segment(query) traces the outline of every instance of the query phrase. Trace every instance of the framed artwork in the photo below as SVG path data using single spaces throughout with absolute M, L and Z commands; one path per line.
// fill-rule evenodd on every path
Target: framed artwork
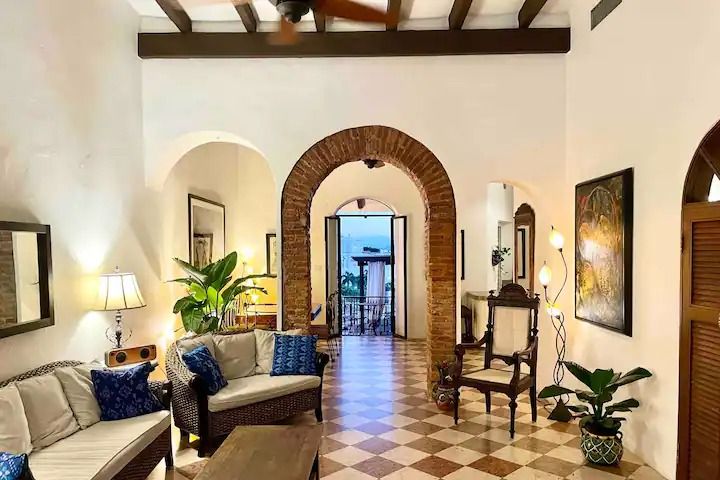
M 516 267 L 517 279 L 522 280 L 527 278 L 527 237 L 528 227 L 522 226 L 524 227 L 516 227 L 516 233 L 517 237 L 516 242 Z
M 580 319 L 632 337 L 632 277 L 633 255 L 633 169 L 627 169 L 577 185 L 575 201 L 575 317 Z
M 225 205 L 197 196 L 189 194 L 188 199 L 189 252 L 189 263 L 198 268 L 203 268 L 209 264 L 219 260 L 225 256 Z
M 278 272 L 278 266 L 277 237 L 275 233 L 266 233 L 266 273 L 273 276 L 277 276 Z

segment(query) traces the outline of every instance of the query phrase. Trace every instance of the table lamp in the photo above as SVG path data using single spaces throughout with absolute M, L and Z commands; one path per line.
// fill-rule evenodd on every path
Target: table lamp
M 107 329 L 106 336 L 110 342 L 114 344 L 114 348 L 121 348 L 126 341 L 130 339 L 132 335 L 131 329 L 125 339 L 123 339 L 124 329 L 122 322 L 122 311 L 146 306 L 139 289 L 136 277 L 133 273 L 120 273 L 119 268 L 117 266 L 114 273 L 100 275 L 99 282 L 98 295 L 94 310 L 103 311 L 115 311 L 115 326 Z

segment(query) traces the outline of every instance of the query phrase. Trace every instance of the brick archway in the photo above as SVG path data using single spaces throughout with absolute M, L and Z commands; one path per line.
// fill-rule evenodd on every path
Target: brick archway
M 345 130 L 326 137 L 307 150 L 297 162 L 286 180 L 281 198 L 282 287 L 283 328 L 309 328 L 311 303 L 310 256 L 310 215 L 312 198 L 322 182 L 334 169 L 346 163 L 368 159 L 376 159 L 390 164 L 405 172 L 418 187 L 425 205 L 425 253 L 427 297 L 428 380 L 433 376 L 432 361 L 450 357 L 456 340 L 456 216 L 454 194 L 448 175 L 437 157 L 421 143 L 397 129 L 381 126 L 366 126 Z

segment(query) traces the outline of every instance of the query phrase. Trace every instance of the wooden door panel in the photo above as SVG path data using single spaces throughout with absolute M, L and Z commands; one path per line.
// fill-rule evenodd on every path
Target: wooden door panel
M 683 296 L 681 338 L 680 405 L 679 480 L 720 480 L 720 204 L 687 204 L 683 210 Z

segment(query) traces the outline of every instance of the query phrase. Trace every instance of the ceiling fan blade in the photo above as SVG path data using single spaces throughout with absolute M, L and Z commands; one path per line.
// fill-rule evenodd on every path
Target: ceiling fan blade
M 316 0 L 314 10 L 329 16 L 364 22 L 392 24 L 397 21 L 396 15 L 390 14 L 385 10 L 375 8 L 350 0 Z
M 252 0 L 180 0 L 180 4 L 181 3 L 185 5 L 194 7 L 199 6 L 204 6 L 226 4 L 231 4 L 235 6 L 238 6 L 250 3 Z
M 280 19 L 280 29 L 270 37 L 270 43 L 273 45 L 291 45 L 297 43 L 298 37 L 295 25 L 287 20 L 282 16 Z

